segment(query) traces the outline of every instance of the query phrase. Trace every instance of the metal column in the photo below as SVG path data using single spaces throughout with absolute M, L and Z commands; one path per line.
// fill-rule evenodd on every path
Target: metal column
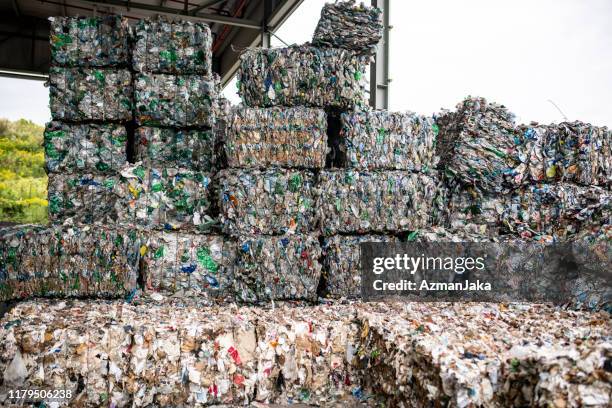
M 389 31 L 391 27 L 389 23 L 389 6 L 390 0 L 371 0 L 372 6 L 377 7 L 382 10 L 383 35 L 376 54 L 374 62 L 370 66 L 370 107 L 377 109 L 389 109 L 389 84 L 391 80 L 389 77 Z
M 274 8 L 273 0 L 264 0 L 264 12 L 262 21 L 261 34 L 261 44 L 262 48 L 271 48 L 271 37 L 269 25 L 269 20 L 271 15 Z

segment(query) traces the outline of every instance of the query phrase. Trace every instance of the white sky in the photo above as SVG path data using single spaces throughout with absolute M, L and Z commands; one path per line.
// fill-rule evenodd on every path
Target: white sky
M 612 128 L 612 9 L 612 0 L 391 0 L 390 67 L 391 82 L 389 107 L 393 110 L 409 110 L 429 115 L 443 108 L 452 108 L 467 95 L 478 95 L 506 105 L 523 122 L 535 120 L 545 123 L 564 120 L 562 116 L 548 100 L 554 101 L 570 120 L 580 120 Z M 0 78 L 0 116 L 15 119 L 24 117 L 41 124 L 49 119 L 47 89 L 39 82 Z M 276 34 L 287 43 L 302 43 L 310 40 L 325 0 L 304 0 L 303 4 Z M 224 92 L 235 104 L 239 101 L 233 81 Z M 283 46 L 275 38 L 274 46 Z

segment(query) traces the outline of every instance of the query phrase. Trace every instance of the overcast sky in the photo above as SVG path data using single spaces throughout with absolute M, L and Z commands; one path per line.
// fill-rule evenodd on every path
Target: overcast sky
M 563 121 L 563 116 L 549 100 L 556 103 L 569 120 L 579 120 L 612 127 L 612 0 L 391 0 L 390 71 L 392 81 L 390 91 L 390 109 L 395 110 L 409 110 L 429 115 L 443 108 L 451 108 L 467 95 L 478 95 L 506 105 L 523 123 L 535 120 L 545 123 Z M 49 119 L 47 89 L 39 82 L 0 78 L 0 116 L 15 119 L 24 117 L 41 124 Z M 302 43 L 311 39 L 324 0 L 304 0 L 303 4 L 276 34 L 287 43 Z M 224 93 L 235 103 L 239 101 L 232 81 Z M 282 46 L 276 39 L 272 44 Z

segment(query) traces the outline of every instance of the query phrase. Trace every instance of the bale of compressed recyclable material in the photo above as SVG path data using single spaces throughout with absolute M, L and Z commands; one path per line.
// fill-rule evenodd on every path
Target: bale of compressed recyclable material
M 135 118 L 138 124 L 144 126 L 197 127 L 212 127 L 214 123 L 214 115 L 216 107 L 217 91 L 217 85 L 212 77 L 192 75 L 148 74 L 142 73 L 135 78 Z
M 502 221 L 502 214 L 505 212 L 510 201 L 510 196 L 506 194 L 502 194 L 478 193 L 477 190 L 470 186 L 457 185 L 449 191 L 444 224 L 455 230 L 466 229 L 480 234 L 494 236 L 499 235 Z
M 465 303 L 431 303 L 399 303 L 384 307 L 358 307 L 358 319 L 361 323 L 362 336 L 358 345 L 359 375 L 366 379 L 365 391 L 384 397 L 389 406 L 407 403 L 411 406 L 422 406 L 442 401 L 452 406 L 535 406 L 544 401 L 563 401 L 569 406 L 581 406 L 588 400 L 599 406 L 609 404 L 612 387 L 607 378 L 595 374 L 602 370 L 607 356 L 612 350 L 606 334 L 611 328 L 609 319 L 595 318 L 593 314 L 581 312 L 568 313 L 549 306 L 534 304 Z M 585 341 L 575 341 L 579 337 Z
M 255 170 L 229 169 L 221 171 L 218 176 L 219 180 L 219 205 L 224 232 L 231 235 L 250 234 L 268 234 L 301 233 L 312 230 L 314 214 L 314 186 L 315 180 L 313 172 L 302 170 L 290 170 L 273 168 L 268 170 Z
M 216 139 L 213 130 L 179 130 L 170 128 L 138 127 L 135 132 L 135 160 L 141 162 L 148 168 L 161 166 L 168 167 L 176 167 L 210 172 L 215 169 Z
M 519 182 L 572 182 L 583 185 L 595 185 L 606 187 L 612 185 L 612 131 L 604 127 L 598 127 L 578 121 L 555 124 L 543 125 L 536 123 L 520 126 L 519 129 L 522 139 L 520 150 L 520 164 L 517 168 Z
M 231 103 L 224 97 L 220 96 L 217 101 L 216 107 L 217 107 L 215 115 L 215 123 L 213 127 L 216 144 L 215 145 L 215 160 L 218 168 L 223 168 L 227 167 L 227 158 L 225 152 L 225 145 L 229 128 L 229 124 L 231 115 L 232 107 Z
M 438 128 L 433 119 L 411 113 L 389 112 L 382 110 L 372 111 L 350 112 L 340 115 L 342 125 L 340 136 L 343 141 L 348 167 L 357 168 L 366 170 L 387 169 L 421 171 L 427 171 L 436 167 L 438 158 L 435 153 L 435 145 Z
M 395 242 L 399 240 L 394 236 L 374 235 L 353 236 L 344 235 L 336 235 L 325 238 L 322 249 L 324 254 L 323 267 L 323 277 L 325 285 L 324 291 L 326 296 L 330 298 L 357 298 L 361 296 L 361 256 L 360 247 L 361 243 L 370 242 Z
M 125 199 L 124 184 L 119 175 L 108 174 L 78 173 L 50 173 L 48 180 L 48 210 L 50 222 L 58 224 L 100 224 L 115 223 L 119 211 L 127 203 Z
M 143 278 L 147 290 L 156 291 L 172 295 L 180 293 L 200 296 L 204 295 L 214 299 L 220 298 L 228 294 L 233 281 L 233 263 L 235 259 L 236 246 L 232 241 L 218 235 L 200 235 L 185 233 L 161 231 L 150 232 L 145 248 Z
M 404 171 L 368 172 L 349 170 L 321 171 L 316 207 L 318 226 L 327 235 L 338 233 L 356 233 L 395 232 L 410 231 L 431 225 L 434 214 L 434 203 L 437 193 L 437 180 L 434 173 L 429 175 Z
M 50 109 L 53 119 L 76 122 L 92 120 L 101 121 L 128 121 L 132 119 L 132 100 L 133 96 L 132 75 L 130 71 L 126 69 L 92 68 L 68 68 L 50 67 L 49 79 Z
M 160 17 L 139 20 L 135 26 L 135 43 L 133 47 L 133 67 L 135 71 L 141 72 L 181 74 L 197 74 L 208 76 L 212 74 L 212 35 L 209 27 L 206 23 L 183 20 L 171 21 Z
M 198 231 L 207 231 L 214 222 L 208 214 L 211 205 L 210 196 L 211 178 L 210 173 L 181 168 L 167 167 L 146 168 L 141 162 L 125 167 L 120 174 L 122 183 L 120 191 L 123 205 L 118 209 L 118 221 L 125 224 L 169 230 Z
M 245 104 L 251 107 L 294 106 L 332 107 L 342 109 L 351 109 L 358 106 L 365 106 L 366 102 L 364 94 L 367 59 L 346 50 L 331 48 L 322 49 L 305 45 L 283 48 L 264 49 L 266 48 L 248 49 L 241 55 L 238 75 L 239 85 L 239 92 Z
M 496 193 L 506 191 L 513 185 L 513 181 L 516 174 L 515 168 L 518 164 L 518 154 L 517 147 L 520 142 L 514 125 L 514 115 L 503 106 L 479 97 L 469 97 L 457 105 L 456 111 L 443 113 L 436 120 L 439 129 L 439 133 L 436 145 L 437 152 L 446 175 L 464 184 L 472 186 L 479 192 L 487 192 Z
M 47 173 L 71 173 L 78 172 L 115 173 L 127 163 L 127 153 L 128 135 L 125 127 L 117 124 L 73 124 L 56 121 L 47 123 L 44 134 L 45 166 Z
M 110 15 L 101 17 L 51 17 L 50 31 L 51 59 L 52 65 L 68 67 L 128 67 L 131 63 L 131 48 L 132 32 L 128 19 L 117 15 Z
M 0 233 L 0 300 L 23 299 L 40 296 L 63 297 L 85 296 L 98 297 L 121 297 L 135 288 L 138 274 L 139 261 L 140 235 L 134 231 L 122 228 L 94 227 L 64 227 L 16 226 L 3 229 Z
M 514 191 L 505 207 L 502 216 L 503 228 L 512 233 L 527 237 L 544 237 L 548 236 L 554 239 L 566 239 L 593 226 L 601 225 L 610 219 L 612 195 L 608 190 L 594 186 L 589 187 L 576 185 L 568 183 L 555 183 L 551 184 L 538 184 L 528 185 Z
M 377 45 L 381 40 L 383 32 L 383 25 L 381 19 L 382 12 L 379 8 L 367 7 L 362 3 L 358 5 L 353 0 L 330 3 L 326 3 L 321 10 L 321 15 L 313 36 L 313 45 L 317 47 L 325 47 L 345 49 L 351 50 L 358 54 L 372 56 L 376 54 Z
M 305 300 L 314 301 L 317 297 L 317 289 L 322 268 L 319 259 L 322 253 L 317 237 L 309 235 L 302 235 L 297 234 L 278 236 L 245 236 L 238 239 L 237 257 L 234 272 L 234 287 L 236 298 L 242 301 L 255 303 L 282 300 Z
M 229 167 L 248 168 L 264 168 L 270 166 L 276 166 L 294 168 L 324 168 L 327 149 L 327 124 L 325 112 L 320 109 L 299 107 L 289 108 L 253 108 L 241 107 L 232 110 L 225 145 L 225 151 Z

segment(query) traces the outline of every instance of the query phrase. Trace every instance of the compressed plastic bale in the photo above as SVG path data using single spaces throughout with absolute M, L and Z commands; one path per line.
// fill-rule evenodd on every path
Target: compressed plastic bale
M 321 171 L 317 201 L 317 221 L 320 228 L 326 235 L 341 233 L 394 232 L 410 231 L 431 225 L 437 189 L 435 174 L 429 175 L 404 171 L 364 172 L 350 170 Z
M 317 289 L 322 269 L 319 259 L 322 252 L 317 238 L 310 235 L 287 235 L 283 236 L 245 236 L 238 239 L 238 248 L 236 261 L 234 269 L 234 291 L 237 299 L 247 302 L 264 302 L 278 300 L 307 300 L 314 301 L 317 297 Z
M 225 145 L 227 138 L 229 127 L 229 123 L 231 115 L 232 107 L 231 103 L 224 97 L 220 96 L 217 101 L 215 117 L 215 122 L 213 129 L 216 142 L 215 149 L 216 154 L 215 159 L 218 168 L 223 168 L 227 167 L 227 158 L 225 154 Z
M 241 56 L 238 75 L 239 85 L 239 93 L 247 106 L 254 107 L 287 106 L 301 106 L 328 107 L 347 109 L 366 105 L 364 92 L 365 86 L 365 70 L 368 62 L 366 58 L 357 56 L 350 51 L 333 48 L 322 49 L 304 45 L 270 49 L 262 48 L 244 50 Z
M 207 213 L 210 207 L 210 186 L 211 182 L 210 173 L 180 168 L 166 168 L 162 167 L 148 168 L 139 163 L 122 168 L 121 202 L 124 204 L 118 212 L 118 222 L 132 225 L 169 230 L 196 231 L 208 231 L 214 221 Z
M 110 124 L 72 124 L 56 121 L 47 123 L 44 134 L 45 166 L 47 173 L 63 173 L 86 172 L 112 173 L 118 171 L 127 161 L 127 152 L 128 136 L 125 126 Z
M 147 167 L 178 167 L 195 170 L 206 171 L 213 171 L 215 166 L 215 157 L 216 139 L 212 130 L 181 130 L 166 128 L 140 127 L 136 129 L 135 160 L 141 162 Z
M 422 171 L 427 171 L 436 167 L 438 158 L 435 154 L 435 146 L 438 130 L 437 126 L 431 118 L 410 113 L 389 112 L 380 110 L 344 113 L 340 116 L 342 125 L 340 136 L 344 144 L 348 167 L 370 170 L 379 169 L 388 169 Z
M 143 73 L 135 77 L 135 121 L 140 125 L 182 127 L 212 127 L 214 123 L 214 117 L 217 95 L 217 86 L 212 78 L 196 75 L 145 74 Z
M 502 220 L 502 214 L 505 212 L 510 201 L 510 196 L 505 194 L 499 194 L 479 193 L 473 187 L 457 185 L 450 191 L 447 205 L 446 218 L 446 224 L 453 229 L 468 229 L 474 232 L 487 235 L 495 236 L 499 234 Z
M 50 31 L 51 59 L 52 65 L 68 67 L 124 67 L 130 65 L 132 31 L 127 18 L 115 14 L 101 17 L 51 17 Z
M 161 17 L 154 19 L 140 19 L 135 27 L 135 43 L 133 47 L 133 67 L 135 71 L 154 73 L 189 74 L 198 74 L 207 76 L 212 74 L 212 37 L 210 29 L 206 23 L 183 20 L 169 21 Z
M 376 53 L 377 45 L 381 40 L 383 32 L 383 25 L 381 19 L 382 10 L 375 7 L 367 7 L 361 2 L 358 6 L 353 0 L 325 3 L 322 9 L 320 18 L 314 33 L 312 42 L 314 46 L 348 49 L 360 54 L 372 56 Z
M 312 227 L 312 221 L 314 214 L 314 175 L 311 171 L 277 169 L 253 170 L 229 169 L 219 172 L 219 204 L 224 232 L 231 235 L 248 234 L 267 234 L 300 233 L 309 231 Z
M 132 99 L 133 95 L 132 76 L 130 71 L 123 69 L 85 68 L 63 68 L 51 66 L 49 76 L 49 87 L 51 116 L 55 120 L 62 120 L 75 122 L 92 120 L 105 121 L 128 121 L 132 119 Z
M 594 186 L 588 187 L 565 183 L 555 183 L 553 184 L 536 184 L 523 187 L 515 191 L 510 198 L 501 217 L 503 228 L 512 233 L 525 237 L 550 237 L 555 240 L 568 238 L 589 227 L 603 224 L 610 219 L 611 203 L 612 196 L 608 190 Z
M 323 277 L 325 284 L 325 291 L 327 296 L 331 298 L 357 298 L 361 296 L 361 281 L 360 244 L 366 242 L 396 242 L 397 238 L 393 236 L 371 235 L 359 236 L 336 235 L 326 238 L 323 245 L 324 259 L 323 263 L 324 267 Z
M 572 182 L 583 185 L 596 185 L 604 187 L 612 185 L 612 132 L 605 127 L 597 127 L 580 121 L 543 125 L 533 122 L 529 125 L 523 125 L 519 127 L 522 139 L 520 150 L 520 164 L 517 168 L 519 183 L 534 182 L 558 181 Z
M 514 123 L 514 115 L 503 106 L 479 97 L 469 97 L 457 105 L 456 111 L 443 113 L 435 119 L 440 131 L 437 139 L 436 148 L 446 175 L 464 184 L 472 186 L 479 192 L 485 192 L 496 193 L 506 191 L 513 185 L 516 173 L 515 168 L 519 162 L 517 147 L 520 142 Z
M 232 272 L 232 265 L 235 259 L 236 246 L 233 242 L 219 235 L 197 235 L 185 233 L 165 232 L 152 232 L 144 250 L 144 281 L 146 289 L 171 294 L 181 292 L 208 296 L 212 298 L 219 298 L 227 295 L 231 287 L 233 279 Z
M 229 167 L 250 168 L 264 168 L 270 166 L 275 166 L 295 168 L 324 168 L 327 149 L 327 124 L 325 111 L 318 109 L 300 107 L 290 108 L 256 108 L 238 107 L 232 110 L 225 145 L 225 151 Z

